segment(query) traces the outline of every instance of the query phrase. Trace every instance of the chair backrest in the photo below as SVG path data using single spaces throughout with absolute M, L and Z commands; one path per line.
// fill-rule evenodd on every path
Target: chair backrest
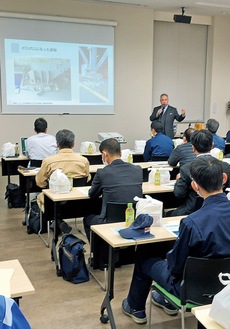
M 30 166 L 33 167 L 39 167 L 37 168 L 41 167 L 42 161 L 43 160 L 39 160 L 31 159 L 30 162 Z
M 125 211 L 127 207 L 127 203 L 108 202 L 107 204 L 106 211 L 106 222 L 109 223 L 113 223 L 118 222 L 125 221 Z M 135 204 L 133 204 L 133 207 L 135 211 Z
M 199 305 L 211 304 L 214 295 L 225 287 L 220 283 L 218 276 L 220 272 L 225 273 L 230 273 L 230 258 L 217 258 L 219 259 L 206 258 L 188 257 L 184 270 L 183 275 L 183 279 L 181 283 L 181 304 L 184 305 L 189 302 Z
M 87 185 L 87 177 L 83 177 L 79 178 L 73 178 L 73 187 L 78 187 Z

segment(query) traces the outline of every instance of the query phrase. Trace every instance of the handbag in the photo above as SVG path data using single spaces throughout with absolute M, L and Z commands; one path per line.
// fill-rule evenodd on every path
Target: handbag
M 59 245 L 59 257 L 61 272 L 62 276 L 64 280 L 69 281 L 76 284 L 85 282 L 89 281 L 89 273 L 85 263 L 84 252 L 85 252 L 84 247 L 85 242 L 72 234 L 64 234 L 61 241 Z
M 220 292 L 215 295 L 212 303 L 209 315 L 212 318 L 225 329 L 230 329 L 230 274 L 228 273 L 220 273 L 218 277 L 220 281 L 223 285 L 227 285 Z M 228 278 L 228 280 L 224 280 L 224 276 Z

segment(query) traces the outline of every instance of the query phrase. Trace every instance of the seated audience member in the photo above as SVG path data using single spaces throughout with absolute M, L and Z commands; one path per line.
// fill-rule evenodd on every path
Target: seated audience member
M 3 329 L 31 329 L 31 327 L 15 300 L 11 298 L 7 297 L 3 295 L 0 295 L 0 324 L 1 322 L 0 328 Z
M 185 163 L 190 162 L 196 157 L 195 153 L 193 152 L 192 145 L 190 141 L 190 138 L 195 129 L 191 128 L 187 128 L 184 132 L 183 136 L 183 140 L 182 144 L 178 145 L 172 152 L 168 160 L 168 164 L 171 166 L 175 166 L 179 163 L 180 166 L 184 165 Z
M 57 153 L 57 146 L 55 137 L 51 135 L 47 134 L 47 122 L 44 118 L 39 118 L 35 120 L 34 125 L 34 129 L 36 133 L 36 134 L 30 137 L 26 140 L 26 151 L 29 158 L 29 159 L 34 160 L 42 160 L 47 157 L 53 155 Z
M 178 200 L 180 200 L 181 204 L 179 207 L 171 212 L 166 213 L 166 216 L 174 216 L 187 215 L 197 210 L 202 206 L 203 200 L 194 190 L 191 186 L 190 163 L 187 163 L 180 168 L 180 172 L 176 181 L 174 188 L 174 194 Z M 207 156 L 211 157 L 210 152 L 212 148 L 213 144 L 212 134 L 207 130 L 203 129 L 201 130 L 197 130 L 192 134 L 191 139 L 193 150 L 196 156 L 200 157 Z M 227 175 L 227 181 L 225 185 L 225 188 L 230 186 L 229 174 L 230 170 L 229 164 L 222 162 L 221 163 L 223 170 Z
M 171 138 L 163 134 L 163 126 L 161 122 L 157 121 L 153 121 L 151 124 L 151 130 L 152 138 L 148 140 L 147 140 L 144 151 L 143 158 L 144 156 L 144 161 L 153 161 L 162 158 L 162 157 L 167 159 L 170 155 L 174 147 L 174 146 L 173 142 Z
M 179 231 L 179 235 L 172 249 L 165 255 L 160 254 L 159 248 L 154 250 L 154 253 L 151 258 L 138 257 L 134 269 L 132 280 L 127 298 L 123 300 L 122 307 L 124 314 L 128 315 L 136 324 L 145 324 L 147 321 L 145 310 L 146 302 L 152 281 L 155 281 L 170 293 L 180 297 L 180 286 L 184 267 L 188 256 L 199 257 L 221 258 L 230 256 L 230 203 L 226 196 L 222 190 L 222 185 L 227 179 L 219 160 L 210 156 L 206 157 L 202 156 L 193 160 L 190 165 L 190 171 L 192 178 L 192 186 L 195 192 L 200 194 L 204 201 L 202 208 L 186 217 L 181 220 Z M 161 308 L 169 315 L 175 315 L 179 312 L 158 293 L 155 290 L 152 295 L 152 303 Z
M 102 195 L 102 206 L 100 215 L 94 215 L 92 214 L 84 217 L 83 221 L 85 230 L 88 240 L 90 240 L 90 225 L 101 224 L 106 222 L 106 208 L 107 202 L 117 202 L 124 203 L 133 202 L 134 196 L 142 197 L 142 189 L 143 175 L 141 167 L 125 162 L 121 160 L 121 151 L 119 142 L 112 137 L 101 142 L 99 149 L 102 154 L 103 163 L 108 164 L 102 169 L 98 169 L 92 182 L 92 185 L 88 193 L 90 198 L 98 198 Z
M 209 119 L 206 124 L 206 128 L 212 133 L 213 137 L 213 147 L 218 148 L 224 152 L 225 148 L 225 142 L 224 138 L 222 138 L 216 134 L 217 131 L 219 127 L 219 122 L 214 119 Z
M 73 132 L 66 129 L 64 129 L 57 132 L 56 137 L 56 142 L 59 150 L 57 154 L 45 158 L 42 162 L 41 168 L 35 177 L 36 183 L 39 187 L 43 188 L 47 188 L 50 175 L 57 169 L 61 169 L 64 174 L 71 173 L 73 179 L 75 178 L 88 177 L 88 182 L 90 179 L 89 168 L 89 164 L 88 159 L 78 154 L 73 152 L 73 148 L 75 144 L 75 136 Z M 38 195 L 38 202 L 41 209 L 43 210 L 44 201 L 44 197 L 42 193 Z

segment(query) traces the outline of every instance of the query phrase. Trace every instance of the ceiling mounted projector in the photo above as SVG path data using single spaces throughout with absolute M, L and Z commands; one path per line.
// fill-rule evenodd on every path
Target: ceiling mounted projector
M 193 17 L 184 15 L 185 9 L 186 8 L 182 7 L 182 15 L 179 15 L 175 14 L 173 18 L 174 21 L 178 23 L 183 23 L 190 24 L 191 22 L 191 18 Z

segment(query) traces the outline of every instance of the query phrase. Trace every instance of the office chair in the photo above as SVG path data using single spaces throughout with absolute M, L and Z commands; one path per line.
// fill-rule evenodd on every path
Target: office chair
M 37 168 L 41 167 L 42 161 L 43 160 L 39 160 L 31 159 L 30 162 L 30 166 L 33 167 L 37 167 Z
M 153 283 L 150 290 L 149 317 L 149 329 L 151 328 L 151 303 L 152 293 L 154 289 L 159 293 L 179 310 L 181 314 L 181 328 L 185 329 L 185 312 L 191 312 L 191 309 L 196 306 L 210 304 L 215 294 L 219 292 L 223 287 L 219 280 L 218 275 L 221 272 L 225 273 L 230 271 L 230 257 L 226 258 L 220 258 L 216 259 L 206 258 L 188 257 L 185 265 L 183 273 L 183 277 L 180 288 L 180 296 L 179 298 L 172 294 L 168 292 L 157 283 Z

